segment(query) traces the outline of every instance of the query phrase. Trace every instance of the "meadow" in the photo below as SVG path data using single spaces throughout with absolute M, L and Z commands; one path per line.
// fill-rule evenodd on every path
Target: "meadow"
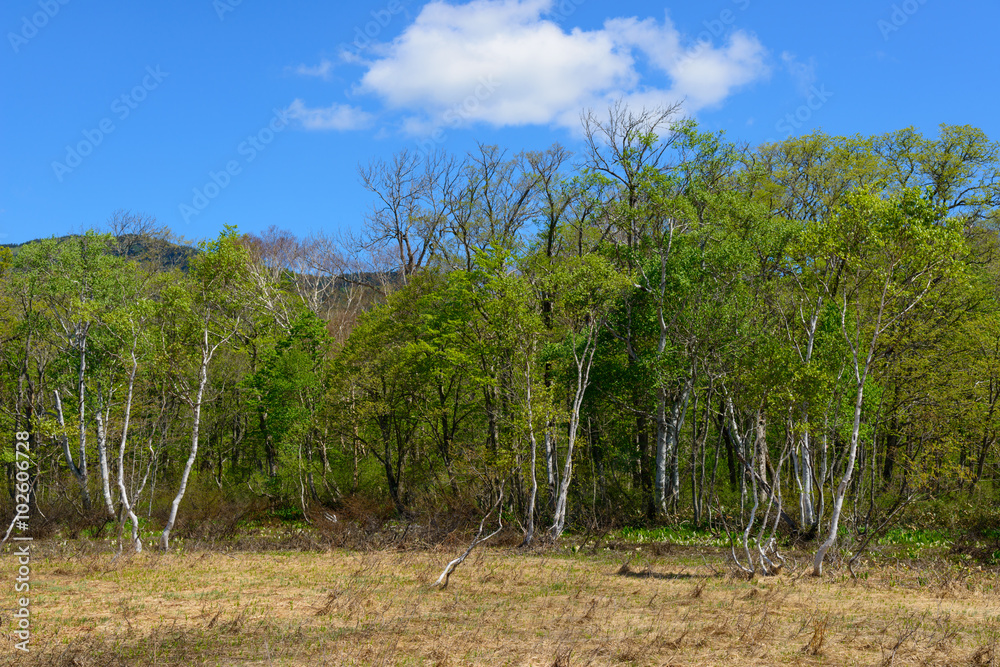
M 943 553 L 933 542 L 882 546 L 850 577 L 844 564 L 833 563 L 823 579 L 808 576 L 808 553 L 789 552 L 789 565 L 777 576 L 748 580 L 726 567 L 725 548 L 704 545 L 572 538 L 555 547 L 523 551 L 503 542 L 475 551 L 441 590 L 430 586 L 447 562 L 465 548 L 465 539 L 456 535 L 440 544 L 397 543 L 363 547 L 240 551 L 188 544 L 171 553 L 154 552 L 117 556 L 100 540 L 45 540 L 34 545 L 31 654 L 12 651 L 12 640 L 0 647 L 0 663 L 23 665 L 428 665 L 528 665 L 546 667 L 598 665 L 992 665 L 1000 663 L 1000 589 L 996 570 Z M 14 595 L 9 585 L 0 602 L 12 608 Z M 3 575 L 12 579 L 10 558 L 4 558 Z

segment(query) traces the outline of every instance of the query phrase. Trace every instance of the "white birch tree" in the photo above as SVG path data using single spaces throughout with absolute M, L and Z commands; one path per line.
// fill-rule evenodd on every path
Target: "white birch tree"
M 217 352 L 235 336 L 247 317 L 251 299 L 245 290 L 250 283 L 248 274 L 249 256 L 246 248 L 239 243 L 235 228 L 228 226 L 218 239 L 200 244 L 201 253 L 192 260 L 189 279 L 164 290 L 161 317 L 166 325 L 163 329 L 167 334 L 161 340 L 163 361 L 167 364 L 174 393 L 191 410 L 192 418 L 189 450 L 176 493 L 171 503 L 169 517 L 160 536 L 160 548 L 169 549 L 169 539 L 198 454 L 201 421 L 208 383 L 210 365 Z
M 562 320 L 565 336 L 563 343 L 567 360 L 567 375 L 570 380 L 566 385 L 568 420 L 566 427 L 566 447 L 554 505 L 553 522 L 548 534 L 554 539 L 559 539 L 565 528 L 569 493 L 572 477 L 574 452 L 579 430 L 581 410 L 590 380 L 590 373 L 608 310 L 629 284 L 610 263 L 597 255 L 590 255 L 578 259 L 574 258 L 550 267 L 551 272 L 547 277 L 547 292 L 556 295 L 554 310 L 557 320 Z
M 818 246 L 817 258 L 839 258 L 843 263 L 843 285 L 839 301 L 841 330 L 850 352 L 849 370 L 853 371 L 854 387 L 849 439 L 844 468 L 833 494 L 831 517 L 827 535 L 814 556 L 813 576 L 821 576 L 824 558 L 836 541 L 845 498 L 853 477 L 860 437 L 866 385 L 871 377 L 874 363 L 883 350 L 883 340 L 891 329 L 913 313 L 948 281 L 961 279 L 964 268 L 959 258 L 965 243 L 953 221 L 945 220 L 942 212 L 911 189 L 886 199 L 865 193 L 853 193 L 835 212 L 830 220 L 811 229 Z

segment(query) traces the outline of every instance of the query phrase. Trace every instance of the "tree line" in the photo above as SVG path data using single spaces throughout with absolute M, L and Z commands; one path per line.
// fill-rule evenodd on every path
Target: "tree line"
M 298 237 L 274 228 L 257 236 L 230 227 L 191 253 L 163 252 L 170 232 L 145 216 L 119 212 L 106 230 L 0 250 L 0 385 L 3 431 L 32 433 L 32 494 L 38 510 L 67 505 L 77 515 L 129 523 L 136 550 L 146 521 L 166 549 L 190 487 L 240 500 L 263 497 L 308 519 L 352 496 L 386 501 L 401 518 L 474 508 L 482 514 L 496 510 L 530 542 L 559 539 L 565 529 L 685 520 L 730 534 L 734 561 L 749 573 L 780 569 L 780 535 L 815 541 L 815 574 L 839 536 L 850 530 L 865 544 L 914 498 L 957 493 L 996 499 L 1000 337 L 997 249 L 998 146 L 975 127 L 943 125 L 934 138 L 910 128 L 880 136 L 835 137 L 817 133 L 751 149 L 699 128 L 672 109 L 636 110 L 620 105 L 583 117 L 584 149 L 575 155 L 560 146 L 515 154 L 484 144 L 466 155 L 402 153 L 358 168 L 374 205 L 357 234 Z M 3 449 L 11 500 L 16 472 L 11 443 Z

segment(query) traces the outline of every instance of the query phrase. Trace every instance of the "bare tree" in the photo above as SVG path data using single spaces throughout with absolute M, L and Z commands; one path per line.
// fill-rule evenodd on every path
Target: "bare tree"
M 294 271 L 298 266 L 301 253 L 300 244 L 294 235 L 290 232 L 272 225 L 260 235 L 247 234 L 241 240 L 250 253 L 252 260 L 248 267 L 248 275 L 260 304 L 271 316 L 281 329 L 287 332 L 291 330 L 292 316 L 287 298 L 288 292 L 287 287 L 295 284 L 296 278 Z
M 582 118 L 588 147 L 586 167 L 606 179 L 615 190 L 602 211 L 608 220 L 606 236 L 624 250 L 622 260 L 628 268 L 638 274 L 637 287 L 650 295 L 655 305 L 658 326 L 657 357 L 664 356 L 673 333 L 676 304 L 667 303 L 669 267 L 675 236 L 688 230 L 688 222 L 679 209 L 672 204 L 668 186 L 661 177 L 676 167 L 667 161 L 677 144 L 678 135 L 674 131 L 674 120 L 680 105 L 635 111 L 620 102 L 609 108 L 607 120 L 599 120 L 591 110 Z M 656 382 L 656 409 L 652 416 L 657 423 L 655 475 L 656 500 L 659 510 L 665 512 L 669 503 L 675 502 L 679 496 L 678 436 L 683 422 L 694 379 L 689 374 L 672 382 L 660 380 Z M 630 328 L 613 334 L 624 341 L 633 363 L 637 362 L 633 333 Z M 635 254 L 641 240 L 648 240 L 648 261 L 638 261 Z
M 154 216 L 123 209 L 118 209 L 112 213 L 106 223 L 107 230 L 113 235 L 117 243 L 117 252 L 124 257 L 131 257 L 136 254 L 140 254 L 142 259 L 153 261 L 159 259 L 164 243 L 150 243 L 158 241 L 163 242 L 170 238 L 170 229 L 165 225 L 159 224 Z
M 448 231 L 454 246 L 452 264 L 470 270 L 473 266 L 478 252 L 490 247 L 515 248 L 523 244 L 522 233 L 524 227 L 537 213 L 536 196 L 540 179 L 535 170 L 535 164 L 547 172 L 553 171 L 540 161 L 533 162 L 523 153 L 507 160 L 506 152 L 493 145 L 479 144 L 476 151 L 469 154 L 461 166 L 461 181 L 455 184 L 451 194 L 452 202 L 449 208 Z
M 361 240 L 363 248 L 370 251 L 388 247 L 393 247 L 394 269 L 399 272 L 399 278 L 405 286 L 413 273 L 432 261 L 439 250 L 438 243 L 443 217 L 440 208 L 442 201 L 435 194 L 449 178 L 453 162 L 439 154 L 432 154 L 426 157 L 405 150 L 392 157 L 391 161 L 375 160 L 358 170 L 363 186 L 375 195 L 377 200 L 367 217 L 365 231 Z

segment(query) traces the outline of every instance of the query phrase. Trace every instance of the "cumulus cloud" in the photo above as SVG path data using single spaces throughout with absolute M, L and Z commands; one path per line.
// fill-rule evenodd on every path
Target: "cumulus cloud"
M 606 106 L 619 98 L 632 106 L 666 106 L 683 100 L 686 114 L 720 104 L 738 88 L 767 76 L 766 51 L 755 36 L 735 30 L 724 44 L 694 43 L 679 32 L 665 13 L 663 19 L 609 18 L 599 30 L 565 29 L 552 19 L 557 18 L 554 0 L 473 0 L 460 4 L 434 0 L 423 6 L 416 18 L 391 42 L 372 47 L 370 59 L 360 63 L 366 70 L 352 92 L 374 96 L 387 109 L 402 114 L 402 129 L 416 135 L 440 126 L 481 122 L 500 127 L 533 124 L 552 124 L 578 128 L 581 109 Z
M 301 99 L 295 99 L 286 110 L 288 116 L 298 121 L 303 128 L 310 130 L 349 130 L 362 129 L 371 125 L 372 121 L 372 115 L 358 108 L 343 104 L 334 104 L 328 107 L 314 108 L 308 108 Z
M 737 30 L 723 47 L 702 43 L 684 47 L 684 38 L 665 15 L 664 19 L 611 18 L 599 30 L 565 30 L 547 17 L 553 8 L 553 0 L 477 0 L 456 6 L 438 0 L 425 5 L 413 23 L 383 50 L 381 57 L 370 63 L 357 89 L 378 96 L 387 106 L 418 114 L 413 126 L 445 122 L 449 113 L 468 122 L 480 121 L 498 126 L 549 123 L 576 125 L 580 109 L 620 98 L 632 103 L 668 104 L 684 99 L 687 113 L 721 103 L 737 88 L 767 75 L 766 51 L 756 38 Z M 645 60 L 647 72 L 670 81 L 660 86 L 645 84 L 637 60 Z M 492 82 L 494 90 L 485 95 L 484 81 Z

